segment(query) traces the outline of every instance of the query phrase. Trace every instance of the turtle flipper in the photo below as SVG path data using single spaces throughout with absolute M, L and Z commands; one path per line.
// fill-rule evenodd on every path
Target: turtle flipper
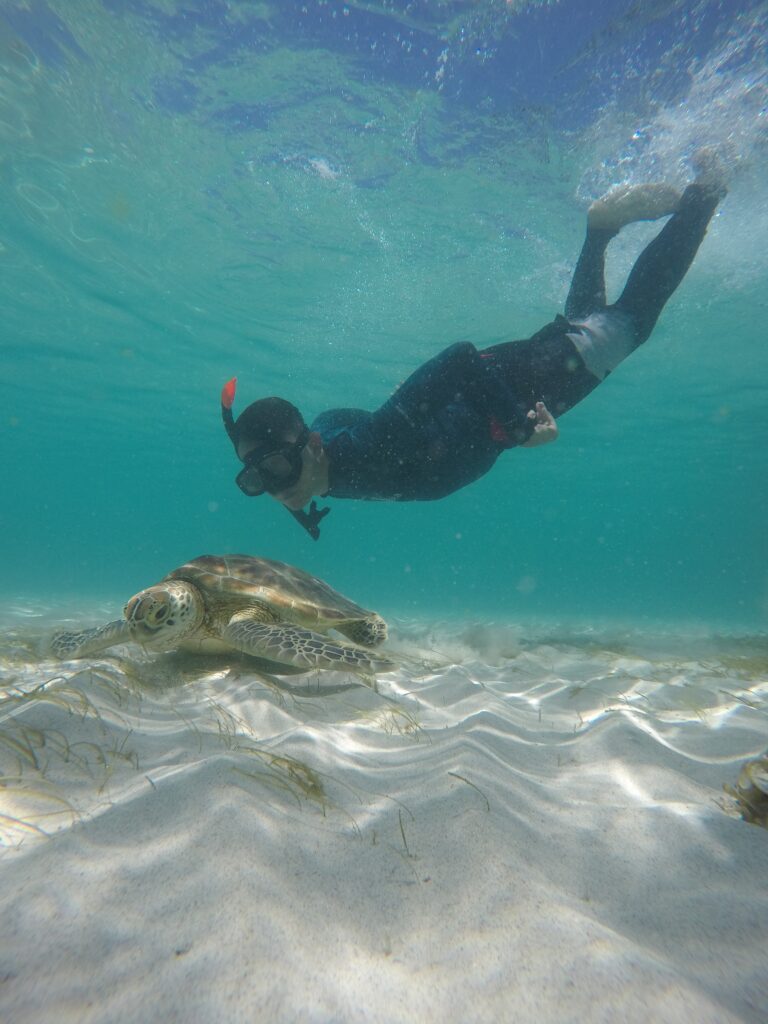
M 84 657 L 99 652 L 117 644 L 129 642 L 131 638 L 126 620 L 122 619 L 111 622 L 99 627 L 78 631 L 69 631 L 55 634 L 49 645 L 50 651 L 54 656 L 62 660 Z
M 384 656 L 376 657 L 367 651 L 304 628 L 284 623 L 268 624 L 258 621 L 249 613 L 242 613 L 234 616 L 222 632 L 222 638 L 237 649 L 245 653 L 308 671 L 315 669 L 346 669 L 369 675 L 377 671 L 390 671 L 395 665 Z
M 372 613 L 368 618 L 351 621 L 334 627 L 344 634 L 354 643 L 369 647 L 377 646 L 387 639 L 387 626 L 384 620 L 378 615 Z

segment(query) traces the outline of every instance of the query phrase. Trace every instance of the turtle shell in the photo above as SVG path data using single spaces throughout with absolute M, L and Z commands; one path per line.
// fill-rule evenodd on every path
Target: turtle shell
M 375 614 L 359 606 L 336 591 L 323 581 L 296 567 L 276 561 L 240 554 L 227 555 L 205 555 L 194 559 L 169 573 L 164 580 L 184 580 L 194 584 L 203 594 L 209 609 L 213 611 L 257 606 L 270 611 L 275 620 L 308 626 L 332 627 L 336 624 L 370 618 Z

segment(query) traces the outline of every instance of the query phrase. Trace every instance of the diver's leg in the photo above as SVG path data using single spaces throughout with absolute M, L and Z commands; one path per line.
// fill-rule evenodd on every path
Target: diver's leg
M 683 198 L 668 185 L 621 186 L 589 207 L 587 235 L 576 269 L 566 305 L 567 319 L 560 317 L 527 340 L 502 343 L 480 352 L 491 374 L 496 375 L 516 393 L 519 408 L 533 409 L 536 401 L 543 401 L 556 418 L 580 402 L 638 345 L 643 322 L 643 302 L 658 295 L 666 276 L 655 265 L 661 248 L 653 242 L 640 257 L 618 304 L 605 306 L 604 257 L 609 240 L 626 224 L 639 220 L 657 218 L 675 213 L 657 239 L 669 237 L 674 244 L 670 256 L 679 263 L 687 258 L 676 283 L 659 304 L 651 328 L 664 303 L 689 266 L 719 199 L 726 193 L 722 184 L 705 183 L 701 176 L 697 186 L 689 186 Z M 696 187 L 707 194 L 718 193 L 710 210 L 696 194 Z
M 572 316 L 568 336 L 575 346 L 589 371 L 601 381 L 649 336 L 664 305 L 679 284 L 691 264 L 719 200 L 725 195 L 724 175 L 714 154 L 703 153 L 698 156 L 699 172 L 696 181 L 678 198 L 674 189 L 663 185 L 640 186 L 615 190 L 590 208 L 590 224 L 597 222 L 603 230 L 631 220 L 656 218 L 674 210 L 671 219 L 638 258 L 620 298 L 615 304 L 599 308 L 579 319 Z
M 635 334 L 634 348 L 638 346 L 648 338 L 664 306 L 686 274 L 706 233 L 707 228 L 719 202 L 726 195 L 726 188 L 722 182 L 697 181 L 686 188 L 675 213 L 659 234 L 640 255 L 614 308 L 631 317 Z
M 654 220 L 674 212 L 680 200 L 680 193 L 671 186 L 659 183 L 637 185 L 622 185 L 614 187 L 602 197 L 591 204 L 587 216 L 587 233 L 576 267 L 565 307 L 565 316 L 570 319 L 581 319 L 606 307 L 606 295 L 604 275 L 605 253 L 610 240 L 626 225 L 641 220 Z
M 591 228 L 588 223 L 586 237 L 574 273 L 571 285 L 565 305 L 565 316 L 570 319 L 585 317 L 596 310 L 604 308 L 606 304 L 606 296 L 604 272 L 606 250 L 610 241 L 617 233 L 617 229 Z

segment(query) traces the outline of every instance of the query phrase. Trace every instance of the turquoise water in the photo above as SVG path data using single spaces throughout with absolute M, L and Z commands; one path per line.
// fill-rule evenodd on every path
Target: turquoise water
M 762 0 L 563 0 L 543 4 L 476 0 L 0 0 L 0 439 L 0 1018 L 22 1024 L 71 1019 L 86 1024 L 189 1020 L 485 1024 L 489 1021 L 762 1024 L 768 1020 L 766 846 L 764 819 L 768 730 L 767 369 L 766 3 Z M 590 201 L 617 182 L 690 181 L 692 153 L 716 144 L 732 172 L 731 187 L 692 267 L 647 344 L 565 418 L 556 445 L 506 454 L 483 480 L 438 503 L 335 502 L 315 544 L 273 500 L 243 498 L 233 481 L 239 466 L 220 422 L 219 389 L 236 374 L 239 405 L 275 392 L 298 403 L 308 419 L 331 406 L 377 407 L 418 364 L 462 337 L 482 345 L 531 334 L 562 309 Z M 343 670 L 275 676 L 247 655 L 158 654 L 129 643 L 83 659 L 55 660 L 48 643 L 53 627 L 107 623 L 129 596 L 195 555 L 238 551 L 293 562 L 388 618 L 390 670 L 365 681 Z M 610 246 L 608 288 L 614 297 L 655 225 L 632 225 Z
M 618 39 L 607 32 L 626 4 L 602 4 L 586 28 L 572 4 L 554 5 L 538 20 L 534 5 L 304 4 L 184 3 L 14 3 L 0 2 L 1 374 L 3 473 L 0 509 L 3 600 L 76 603 L 83 598 L 119 601 L 201 552 L 245 552 L 294 562 L 388 616 L 602 621 L 763 631 L 768 614 L 766 338 L 765 8 L 694 4 L 700 36 L 680 34 L 680 4 L 666 21 L 652 11 L 628 20 Z M 245 500 L 232 481 L 238 467 L 220 423 L 218 393 L 225 379 L 239 377 L 238 404 L 279 393 L 300 405 L 307 418 L 331 406 L 376 407 L 411 370 L 451 341 L 526 337 L 562 309 L 590 200 L 616 181 L 687 180 L 691 153 L 703 143 L 720 143 L 734 169 L 732 186 L 694 264 L 647 345 L 560 423 L 560 441 L 542 450 L 509 452 L 482 481 L 436 504 L 336 503 L 314 544 L 272 500 Z M 539 69 L 541 98 L 494 55 L 507 45 L 559 45 L 572 20 L 574 66 L 551 50 Z M 608 277 L 613 296 L 653 227 L 628 229 L 611 249 Z

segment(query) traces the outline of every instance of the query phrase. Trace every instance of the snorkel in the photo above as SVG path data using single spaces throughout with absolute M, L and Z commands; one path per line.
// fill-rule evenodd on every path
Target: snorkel
M 222 417 L 225 429 L 236 450 L 237 448 L 237 440 L 236 431 L 232 409 L 236 392 L 237 378 L 233 377 L 222 388 L 220 401 Z
M 220 400 L 222 418 L 225 429 L 237 453 L 238 437 L 232 409 L 236 393 L 237 377 L 232 377 L 222 388 Z M 301 525 L 314 540 L 318 540 L 320 535 L 319 522 L 330 512 L 330 508 L 318 509 L 316 502 L 312 500 L 309 507 L 309 511 L 288 509 L 293 518 Z

